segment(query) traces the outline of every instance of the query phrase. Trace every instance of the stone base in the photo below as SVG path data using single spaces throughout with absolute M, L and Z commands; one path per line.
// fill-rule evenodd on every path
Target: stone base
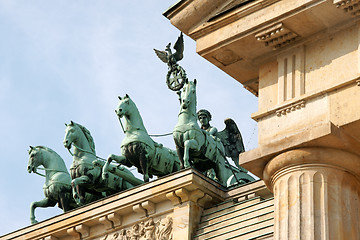
M 217 204 L 225 199 L 225 191 L 220 185 L 204 177 L 192 169 L 187 169 L 126 191 L 74 210 L 54 217 L 6 235 L 0 237 L 1 240 L 10 239 L 45 239 L 59 239 L 63 240 L 78 239 L 122 239 L 123 234 L 130 236 L 139 236 L 135 239 L 191 239 L 199 221 L 204 206 Z
M 135 239 L 142 240 L 147 239 L 166 240 L 204 239 L 208 236 L 231 236 L 240 235 L 235 239 L 246 239 L 250 236 L 272 237 L 273 229 L 273 203 L 272 194 L 267 190 L 263 181 L 258 181 L 243 185 L 229 190 L 192 169 L 187 169 L 178 172 L 109 197 L 16 231 L 0 237 L 0 240 L 16 239 L 47 240 L 68 240 L 77 239 L 114 240 Z

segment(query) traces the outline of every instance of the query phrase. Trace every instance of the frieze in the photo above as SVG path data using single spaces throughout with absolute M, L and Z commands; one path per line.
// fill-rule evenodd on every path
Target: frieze
M 130 228 L 126 229 L 122 229 L 114 233 L 108 234 L 99 240 L 173 240 L 173 221 L 172 217 L 168 216 L 165 218 L 154 221 L 153 218 L 149 218 L 145 221 L 139 223 L 133 224 Z

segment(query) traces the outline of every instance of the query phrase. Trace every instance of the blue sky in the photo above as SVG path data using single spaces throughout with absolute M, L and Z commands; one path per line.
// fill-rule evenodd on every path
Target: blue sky
M 165 82 L 167 66 L 156 57 L 153 48 L 163 50 L 168 42 L 174 43 L 180 32 L 161 14 L 176 0 L 135 1 L 54 0 L 50 1 L 40 0 L 31 1 L 23 0 L 0 0 L 0 103 L 1 115 L 0 142 L 2 170 L 0 177 L 1 194 L 0 203 L 0 236 L 29 225 L 29 207 L 31 202 L 43 199 L 43 177 L 26 172 L 29 145 L 42 145 L 52 148 L 63 158 L 67 166 L 71 164 L 72 158 L 63 145 L 65 124 L 72 120 L 86 126 L 90 131 L 95 141 L 97 154 L 105 159 L 110 153 L 120 154 L 120 142 L 124 137 L 114 110 L 118 103 L 118 95 L 123 96 L 128 93 L 137 105 L 142 116 L 145 126 L 150 134 L 170 133 L 176 124 L 179 108 L 177 95 L 168 89 Z M 213 115 L 212 124 L 220 130 L 224 128 L 223 119 L 230 117 L 236 121 L 242 133 L 246 150 L 257 147 L 257 127 L 250 114 L 257 111 L 257 98 L 247 91 L 236 81 L 196 54 L 194 41 L 186 36 L 184 58 L 180 63 L 186 71 L 189 78 L 198 80 L 197 89 L 198 108 L 208 109 Z M 62 213 L 59 208 L 36 209 L 36 218 L 40 221 Z M 155 139 L 171 148 L 175 148 L 171 136 Z

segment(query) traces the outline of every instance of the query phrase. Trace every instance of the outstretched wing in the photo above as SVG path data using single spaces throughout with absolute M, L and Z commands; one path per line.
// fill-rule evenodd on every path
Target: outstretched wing
M 154 49 L 154 50 L 156 54 L 164 63 L 168 63 L 168 61 L 167 52 L 158 50 L 156 49 Z
M 184 45 L 183 34 L 182 31 L 176 42 L 174 46 L 174 48 L 176 51 L 173 56 L 177 60 L 175 61 L 180 61 L 183 57 Z
M 245 151 L 245 150 L 241 134 L 236 124 L 232 119 L 229 118 L 224 120 L 225 125 L 226 125 L 225 129 L 217 134 L 217 135 L 221 140 L 224 146 L 225 150 L 225 155 L 228 157 L 232 158 L 232 159 L 236 165 L 237 166 L 241 169 L 241 168 L 238 161 L 239 161 L 239 154 Z

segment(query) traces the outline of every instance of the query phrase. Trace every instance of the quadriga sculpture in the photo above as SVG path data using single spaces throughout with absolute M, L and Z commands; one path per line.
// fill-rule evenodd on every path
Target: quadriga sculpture
M 163 176 L 180 170 L 180 163 L 175 151 L 165 147 L 161 144 L 156 143 L 148 134 L 145 128 L 141 117 L 137 107 L 130 97 L 127 94 L 124 98 L 119 97 L 120 101 L 118 107 L 115 111 L 119 118 L 120 123 L 122 116 L 125 120 L 125 130 L 125 137 L 122 142 L 121 145 L 122 156 L 111 154 L 108 158 L 108 162 L 115 161 L 128 167 L 133 166 L 137 167 L 139 172 L 144 175 L 144 181 L 147 182 L 152 175 L 159 176 Z
M 31 203 L 30 212 L 30 219 L 32 224 L 37 223 L 35 216 L 35 208 L 40 207 L 46 208 L 47 207 L 52 207 L 58 204 L 59 208 L 63 209 L 65 212 L 72 209 L 78 207 L 72 197 L 71 190 L 71 179 L 70 175 L 62 158 L 54 151 L 49 148 L 42 146 L 38 146 L 34 147 L 30 146 L 29 155 L 29 161 L 27 169 L 30 174 L 32 172 L 37 173 L 38 166 L 42 165 L 45 170 L 45 183 L 43 188 L 45 197 L 43 200 L 34 202 Z
M 95 145 L 92 137 L 89 131 L 83 126 L 72 121 L 66 125 L 64 144 L 65 147 L 70 150 L 72 146 L 74 146 L 73 161 L 70 170 L 72 181 L 73 196 L 77 203 L 81 205 L 87 203 L 85 194 L 88 193 L 96 194 L 100 197 L 106 195 L 110 195 L 123 190 L 131 188 L 139 183 L 139 179 L 136 179 L 128 169 L 122 167 L 117 170 L 124 172 L 128 178 L 124 179 L 109 172 L 106 173 L 107 177 L 102 178 L 102 168 L 105 163 L 97 159 L 95 151 Z
M 199 171 L 204 172 L 210 169 L 214 170 L 217 180 L 224 186 L 228 186 L 234 183 L 233 175 L 235 174 L 240 183 L 245 183 L 254 179 L 249 175 L 226 164 L 225 151 L 224 147 L 220 140 L 218 140 L 212 136 L 206 131 L 201 129 L 197 123 L 196 102 L 196 80 L 192 81 L 185 80 L 185 84 L 181 93 L 180 94 L 180 112 L 178 116 L 178 121 L 173 131 L 173 136 L 176 146 L 177 151 L 181 164 L 181 168 L 187 168 L 192 166 Z

